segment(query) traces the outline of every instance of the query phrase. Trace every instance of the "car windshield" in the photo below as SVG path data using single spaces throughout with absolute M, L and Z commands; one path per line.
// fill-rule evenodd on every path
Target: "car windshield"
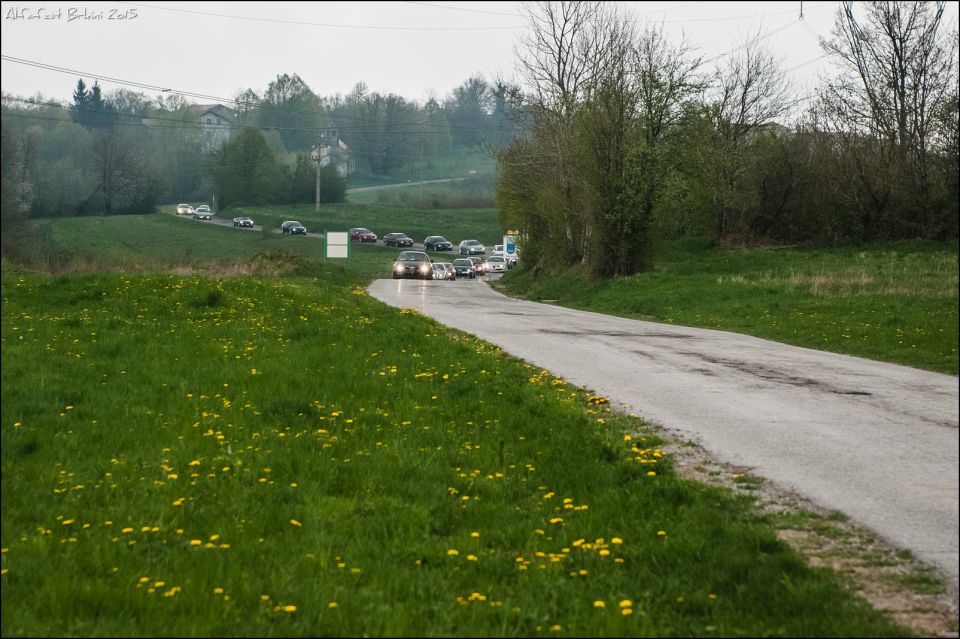
M 359 233 L 369 233 L 371 232 L 367 229 L 363 228 L 359 228 L 355 230 Z
M 494 262 L 501 262 L 505 260 L 501 256 L 497 256 L 493 256 L 487 261 Z
M 398 257 L 398 261 L 426 261 L 426 255 L 422 253 L 418 253 L 404 252 Z
M 460 259 L 462 260 L 456 260 L 452 263 L 456 266 L 464 266 L 469 267 L 473 265 L 473 262 L 470 260 Z

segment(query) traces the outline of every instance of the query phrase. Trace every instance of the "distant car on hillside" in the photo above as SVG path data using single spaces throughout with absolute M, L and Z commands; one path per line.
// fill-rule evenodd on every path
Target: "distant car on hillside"
M 203 205 L 199 207 L 195 210 L 193 215 L 194 219 L 207 220 L 211 220 L 213 216 L 212 212 L 208 206 Z
M 452 243 L 442 236 L 427 236 L 424 241 L 424 250 L 443 251 L 451 251 L 453 247 Z
M 481 254 L 485 254 L 485 247 L 477 240 L 471 239 L 462 241 L 459 245 L 459 254 L 467 256 Z
M 352 228 L 350 231 L 351 241 L 358 241 L 362 243 L 367 242 L 372 242 L 374 243 L 378 240 L 377 235 L 368 229 L 364 228 Z
M 389 233 L 383 237 L 383 244 L 387 246 L 404 247 L 412 247 L 414 243 L 413 240 L 403 233 L 396 232 L 392 233 Z
M 254 222 L 251 218 L 247 217 L 237 217 L 233 219 L 233 226 L 236 227 L 252 228 L 254 226 Z
M 177 215 L 193 215 L 195 211 L 193 207 L 188 204 L 182 203 L 177 205 L 176 211 Z
M 281 225 L 281 232 L 284 234 L 292 234 L 290 235 L 300 234 L 307 235 L 307 230 L 299 221 L 284 221 Z

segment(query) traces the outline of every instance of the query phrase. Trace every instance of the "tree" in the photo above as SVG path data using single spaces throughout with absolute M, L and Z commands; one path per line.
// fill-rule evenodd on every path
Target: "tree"
M 151 162 L 145 143 L 145 139 L 134 131 L 118 131 L 115 127 L 98 128 L 93 132 L 89 156 L 91 169 L 94 179 L 94 190 L 83 204 L 82 209 L 86 212 L 98 212 L 104 215 L 123 213 L 152 213 L 161 188 L 161 182 Z
M 757 182 L 753 180 L 756 169 L 764 170 L 764 165 L 756 166 L 753 161 L 763 137 L 771 135 L 771 126 L 789 110 L 791 102 L 788 88 L 780 63 L 770 51 L 761 46 L 758 36 L 750 39 L 715 72 L 712 97 L 701 115 L 711 124 L 698 143 L 700 177 L 710 193 L 715 215 L 714 236 L 720 242 L 732 233 L 742 236 L 749 233 L 750 219 L 758 201 Z
M 853 185 L 856 192 L 850 203 L 857 209 L 866 237 L 895 238 L 923 236 L 933 219 L 957 218 L 956 202 L 946 210 L 937 205 L 931 164 L 942 121 L 936 115 L 957 93 L 957 36 L 946 38 L 941 30 L 944 2 L 887 2 L 866 4 L 864 21 L 857 16 L 852 2 L 844 2 L 838 12 L 831 39 L 822 42 L 823 47 L 838 65 L 841 73 L 824 87 L 817 106 L 821 121 L 833 132 L 840 144 L 840 153 L 846 158 L 844 175 Z
M 70 111 L 75 122 L 83 123 L 87 110 L 90 97 L 82 78 L 77 81 L 73 96 L 73 102 L 70 107 Z
M 223 208 L 236 205 L 260 205 L 273 203 L 278 199 L 281 183 L 281 171 L 280 166 L 262 134 L 254 129 L 244 129 L 236 138 L 214 152 L 210 170 L 213 178 L 217 196 Z
M 257 106 L 256 122 L 259 126 L 275 128 L 279 132 L 286 151 L 308 151 L 315 142 L 319 129 L 326 125 L 326 118 L 322 111 L 319 100 L 306 83 L 296 74 L 279 75 L 268 86 Z
M 475 148 L 479 146 L 483 139 L 486 126 L 487 106 L 489 102 L 489 88 L 485 80 L 479 76 L 474 76 L 455 88 L 445 105 L 447 117 L 454 142 L 468 148 Z

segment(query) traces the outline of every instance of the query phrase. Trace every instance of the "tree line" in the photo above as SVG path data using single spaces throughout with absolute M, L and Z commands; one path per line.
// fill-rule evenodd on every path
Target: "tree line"
M 757 36 L 710 70 L 689 41 L 669 42 L 660 26 L 640 27 L 617 6 L 596 2 L 566 1 L 524 6 L 528 27 L 518 47 L 522 83 L 512 110 L 521 120 L 523 135 L 498 150 L 499 177 L 497 197 L 502 226 L 522 231 L 525 263 L 536 269 L 556 270 L 579 264 L 598 277 L 627 275 L 650 268 L 656 236 L 712 235 L 720 246 L 765 243 L 833 244 L 911 239 L 958 239 L 957 30 L 945 33 L 942 2 L 841 3 L 831 37 L 821 41 L 824 51 L 836 64 L 836 74 L 824 80 L 799 113 L 795 106 L 804 103 L 785 79 L 783 67 Z
M 2 96 L 3 144 L 2 164 L 4 224 L 35 217 L 151 212 L 157 202 L 208 201 L 215 195 L 219 207 L 241 204 L 311 203 L 315 198 L 316 167 L 309 154 L 322 135 L 331 132 L 347 145 L 353 168 L 360 174 L 383 177 L 440 159 L 474 153 L 513 137 L 516 125 L 508 113 L 507 85 L 490 83 L 478 76 L 469 78 L 442 100 L 432 96 L 421 104 L 396 95 L 371 92 L 364 83 L 358 83 L 348 95 L 319 96 L 296 74 L 280 74 L 261 92 L 245 88 L 224 104 L 230 108 L 229 143 L 209 145 L 210 129 L 202 127 L 196 106 L 176 92 L 151 97 L 122 88 L 105 93 L 96 81 L 89 88 L 83 79 L 78 79 L 68 106 L 51 100 Z M 343 180 L 332 167 L 321 169 L 321 201 L 342 201 L 346 187 Z

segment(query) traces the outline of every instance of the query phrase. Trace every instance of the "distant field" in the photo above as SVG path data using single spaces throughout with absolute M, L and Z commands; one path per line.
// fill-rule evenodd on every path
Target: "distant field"
M 468 154 L 460 157 L 440 159 L 427 162 L 417 162 L 412 165 L 397 170 L 393 175 L 376 177 L 369 176 L 361 171 L 351 175 L 347 178 L 348 188 L 353 188 L 406 182 L 411 181 L 440 179 L 456 177 L 494 175 L 496 167 L 495 159 L 482 154 Z
M 742 497 L 679 478 L 646 424 L 608 410 L 606 400 L 406 309 L 392 309 L 366 296 L 363 276 L 316 263 L 285 277 L 214 277 L 118 273 L 48 276 L 8 273 L 2 278 L 2 477 L 2 635 L 8 636 L 905 636 L 906 631 L 868 607 L 829 570 L 809 568 Z M 154 234 L 182 225 L 195 233 L 197 252 L 244 234 L 148 215 Z
M 512 272 L 498 283 L 504 290 L 533 299 L 545 299 L 586 309 L 669 323 L 730 330 L 792 344 L 908 365 L 957 375 L 958 369 L 958 247 L 912 243 L 854 249 L 717 251 L 706 241 L 662 242 L 653 272 L 597 283 L 575 270 L 560 275 L 533 277 L 521 270 Z M 68 218 L 40 223 L 45 251 L 69 253 L 92 261 L 154 261 L 166 264 L 212 261 L 211 271 L 229 272 L 231 264 L 281 250 L 315 262 L 323 259 L 323 243 L 317 239 L 227 228 L 169 215 Z M 274 229 L 285 219 L 298 219 L 314 232 L 364 226 L 381 235 L 402 230 L 418 241 L 431 234 L 442 234 L 455 243 L 472 237 L 490 246 L 502 238 L 494 209 L 422 210 L 374 204 L 349 203 L 323 206 L 318 216 L 312 206 L 247 208 L 224 213 L 222 218 L 245 214 Z M 351 263 L 336 263 L 371 278 L 387 276 L 398 250 L 387 247 L 353 244 Z
M 545 299 L 578 308 L 661 322 L 734 331 L 796 345 L 907 365 L 957 375 L 958 367 L 958 245 L 909 243 L 854 249 L 715 251 L 708 241 L 663 242 L 653 272 L 602 282 L 592 281 L 574 269 L 562 275 L 534 277 L 519 270 L 504 277 L 496 285 L 506 291 L 532 299 Z

